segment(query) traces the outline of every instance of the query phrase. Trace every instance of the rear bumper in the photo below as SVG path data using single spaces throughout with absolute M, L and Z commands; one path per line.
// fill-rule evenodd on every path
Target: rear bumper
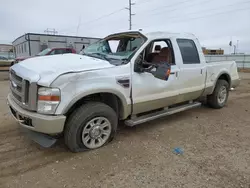
M 12 98 L 11 94 L 9 94 L 7 98 L 7 103 L 10 109 L 12 115 L 17 122 L 23 127 L 30 130 L 38 132 L 52 135 L 54 134 L 58 134 L 63 132 L 66 117 L 62 115 L 60 116 L 43 115 L 35 112 L 31 112 L 23 109 L 18 105 L 15 102 Z
M 235 87 L 239 86 L 240 82 L 240 79 L 234 79 L 236 80 L 232 80 L 231 85 L 232 88 L 237 88 Z

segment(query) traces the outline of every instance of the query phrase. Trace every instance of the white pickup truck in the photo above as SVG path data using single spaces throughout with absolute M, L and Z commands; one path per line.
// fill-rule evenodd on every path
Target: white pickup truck
M 216 109 L 224 107 L 227 101 L 230 89 L 239 85 L 239 78 L 235 61 L 231 61 L 207 63 L 198 40 L 194 35 L 163 32 L 156 32 L 146 33 L 134 31 L 112 34 L 84 49 L 83 54 L 66 54 L 31 58 L 14 65 L 10 69 L 10 92 L 7 98 L 7 102 L 13 116 L 20 125 L 30 132 L 33 140 L 46 147 L 52 146 L 60 135 L 64 136 L 65 143 L 72 152 L 78 152 L 86 150 L 99 148 L 112 140 L 117 130 L 118 122 L 124 121 L 125 125 L 132 126 L 185 110 L 200 106 L 205 98 L 208 105 Z

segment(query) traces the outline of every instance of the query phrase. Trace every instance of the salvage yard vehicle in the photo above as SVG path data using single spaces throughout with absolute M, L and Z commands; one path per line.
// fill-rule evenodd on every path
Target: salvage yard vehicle
M 19 62 L 29 58 L 40 56 L 54 55 L 59 54 L 72 53 L 76 53 L 76 50 L 72 48 L 47 48 L 45 49 L 36 55 L 35 56 L 25 57 L 18 57 L 15 59 L 15 63 L 19 63 Z
M 14 60 L 13 59 L 9 59 L 5 57 L 1 56 L 0 57 L 0 66 L 12 66 L 14 64 Z
M 123 121 L 128 126 L 133 126 L 182 111 L 201 106 L 203 100 L 206 99 L 208 105 L 216 110 L 225 106 L 229 95 L 229 89 L 239 86 L 239 78 L 235 61 L 206 63 L 199 41 L 193 34 L 160 32 L 145 33 L 141 31 L 130 31 L 110 35 L 99 41 L 85 48 L 83 55 L 77 54 L 68 54 L 38 57 L 25 60 L 11 67 L 10 72 L 10 92 L 7 98 L 7 102 L 11 112 L 16 121 L 29 132 L 33 140 L 45 147 L 50 147 L 55 143 L 59 136 L 63 135 L 65 143 L 72 152 L 78 152 L 101 147 L 113 139 L 117 130 L 118 122 Z

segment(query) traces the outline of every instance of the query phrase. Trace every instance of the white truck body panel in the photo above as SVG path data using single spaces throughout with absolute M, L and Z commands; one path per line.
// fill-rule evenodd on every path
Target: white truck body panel
M 206 87 L 214 87 L 215 83 L 220 75 L 222 73 L 226 73 L 230 75 L 231 76 L 231 80 L 235 80 L 239 79 L 239 76 L 237 70 L 237 66 L 235 61 L 222 61 L 218 62 L 208 63 L 206 64 L 207 68 L 207 74 Z
M 13 71 L 14 70 L 18 73 L 20 68 L 21 70 L 26 69 L 31 72 L 35 75 L 33 78 L 29 77 L 26 77 L 26 79 L 32 82 L 38 82 L 39 85 L 41 85 L 49 87 L 50 84 L 59 76 L 63 74 L 72 72 L 72 73 L 76 72 L 80 72 L 88 70 L 107 69 L 105 68 L 115 67 L 106 61 L 95 58 L 80 55 L 76 54 L 60 54 L 58 55 L 48 56 L 44 56 L 33 58 L 28 59 L 19 63 L 14 66 L 13 67 Z

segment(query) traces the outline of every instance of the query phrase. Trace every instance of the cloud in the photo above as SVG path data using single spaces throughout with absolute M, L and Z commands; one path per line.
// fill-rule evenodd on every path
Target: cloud
M 227 53 L 228 45 L 231 38 L 235 41 L 239 40 L 239 49 L 243 52 L 250 52 L 250 24 L 248 24 L 250 20 L 250 2 L 246 0 L 174 0 L 164 1 L 166 0 L 135 0 L 135 5 L 132 6 L 133 10 L 132 12 L 136 14 L 133 18 L 133 28 L 137 29 L 141 28 L 145 30 L 161 30 L 179 32 L 190 32 L 195 34 L 199 39 L 202 45 L 210 48 L 224 48 Z M 41 1 L 25 0 L 20 1 L 14 0 L 5 1 L 0 0 L 1 5 L 0 8 L 0 41 L 12 41 L 24 33 L 35 32 L 43 33 L 46 28 L 55 28 L 61 34 L 99 37 L 103 37 L 110 33 L 126 30 L 128 29 L 128 11 L 124 9 L 128 4 L 128 0 L 112 0 L 100 1 L 94 0 L 90 1 L 74 0 L 69 1 L 55 0 L 45 0 Z M 100 18 L 103 15 L 108 15 L 113 12 L 114 14 Z

